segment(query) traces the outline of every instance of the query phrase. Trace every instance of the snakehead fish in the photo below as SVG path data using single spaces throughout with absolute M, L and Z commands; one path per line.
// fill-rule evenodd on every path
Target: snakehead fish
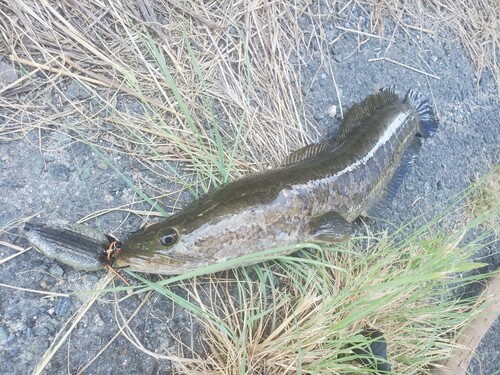
M 207 194 L 165 220 L 146 226 L 130 236 L 122 245 L 120 251 L 112 254 L 115 267 L 127 267 L 133 271 L 162 274 L 178 274 L 252 253 L 302 242 L 334 242 L 348 239 L 351 231 L 350 223 L 360 216 L 374 216 L 395 191 L 420 145 L 420 138 L 432 135 L 438 124 L 428 100 L 416 90 L 410 89 L 402 102 L 392 88 L 385 88 L 354 105 L 348 112 L 335 138 L 307 146 L 291 154 L 281 166 L 240 178 Z

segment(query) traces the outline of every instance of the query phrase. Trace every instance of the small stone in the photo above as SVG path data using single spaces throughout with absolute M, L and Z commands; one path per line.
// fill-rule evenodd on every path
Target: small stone
M 65 93 L 65 95 L 68 100 L 79 99 L 86 99 L 90 97 L 91 93 L 82 85 L 76 81 L 73 80 L 69 85 Z
M 11 328 L 13 332 L 17 334 L 18 333 L 22 332 L 27 329 L 27 324 L 25 321 L 21 320 L 18 321 L 16 321 L 13 325 L 13 327 L 11 323 Z
M 143 104 L 138 101 L 134 101 L 130 103 L 128 107 L 134 112 L 137 114 L 143 114 L 144 112 L 144 108 Z
M 99 315 L 101 314 L 96 313 L 94 316 L 93 323 L 95 326 L 100 327 L 104 327 L 106 325 L 101 316 Z
M 113 124 L 106 122 L 105 121 L 102 125 L 103 129 L 108 131 L 112 131 L 115 130 L 115 126 Z
M 0 344 L 4 344 L 9 336 L 9 334 L 8 330 L 5 325 L 1 325 L 0 328 Z
M 328 108 L 328 115 L 333 118 L 336 116 L 337 112 L 337 105 L 333 105 Z
M 17 348 L 12 348 L 8 349 L 8 354 L 10 357 L 14 357 L 15 356 L 20 352 L 20 348 L 19 348 L 15 347 Z
M 69 297 L 61 297 L 58 301 L 58 302 L 55 308 L 54 313 L 59 316 L 63 316 L 67 314 L 71 307 L 72 303 L 71 298 Z
M 61 181 L 65 182 L 69 181 L 71 172 L 70 171 L 66 165 L 59 163 L 48 166 L 49 167 L 49 171 L 55 179 Z
M 12 64 L 10 64 L 0 61 L 0 81 L 4 81 L 8 84 L 15 82 L 19 77 L 18 73 L 15 69 Z
M 319 112 L 315 114 L 314 115 L 314 119 L 318 121 L 322 121 L 324 118 L 325 117 L 323 113 L 319 113 Z
M 90 284 L 96 284 L 99 280 L 99 278 L 97 276 L 88 274 L 87 276 L 86 274 L 86 282 Z
M 50 268 L 49 271 L 49 273 L 53 276 L 57 278 L 61 278 L 64 274 L 64 270 L 58 265 L 54 263 Z
M 99 169 L 103 170 L 107 170 L 108 168 L 107 162 L 106 164 L 104 161 L 102 161 L 98 163 L 97 166 Z
M 332 41 L 335 37 L 335 33 L 336 35 L 335 31 L 330 29 L 331 30 L 326 31 L 326 34 L 327 40 Z
M 39 175 L 45 171 L 45 163 L 44 159 L 42 155 L 36 152 L 35 153 L 31 153 L 29 156 L 30 166 L 30 170 L 32 175 Z
M 34 336 L 38 337 L 42 337 L 47 336 L 48 332 L 48 330 L 46 327 L 40 326 L 35 326 L 33 330 L 33 332 Z

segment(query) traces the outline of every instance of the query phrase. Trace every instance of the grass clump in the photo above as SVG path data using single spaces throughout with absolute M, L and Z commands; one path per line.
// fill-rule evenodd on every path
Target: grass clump
M 58 131 L 105 151 L 109 149 L 135 158 L 152 173 L 176 183 L 179 189 L 188 189 L 195 196 L 246 172 L 262 168 L 279 160 L 292 148 L 309 140 L 305 128 L 310 125 L 304 114 L 306 109 L 300 98 L 300 80 L 289 60 L 302 36 L 297 25 L 301 9 L 292 5 L 273 3 L 263 9 L 249 4 L 242 7 L 233 7 L 225 3 L 213 3 L 210 7 L 200 0 L 172 7 L 168 2 L 132 2 L 128 3 L 85 1 L 56 7 L 49 2 L 38 4 L 22 0 L 14 3 L 0 5 L 0 30 L 5 42 L 0 48 L 23 73 L 22 77 L 2 90 L 8 100 L 0 102 L 9 120 L 9 127 L 0 131 L 8 139 L 35 129 Z M 172 187 L 165 189 L 166 184 L 154 184 L 146 177 L 138 175 L 136 183 L 150 196 L 168 195 Z M 39 132 L 39 148 L 50 152 L 46 132 Z M 28 89 L 33 93 L 28 97 L 15 95 Z M 273 32 L 272 36 L 260 26 L 265 23 Z
M 251 267 L 239 268 L 222 274 L 216 272 L 232 265 L 223 263 L 155 283 L 139 278 L 150 289 L 164 295 L 192 313 L 204 329 L 204 356 L 184 348 L 195 361 L 173 362 L 180 374 L 237 374 L 258 373 L 303 374 L 326 373 L 337 374 L 366 373 L 371 371 L 358 362 L 359 356 L 352 351 L 352 347 L 367 345 L 368 339 L 359 333 L 367 328 L 382 331 L 388 346 L 388 359 L 395 374 L 426 374 L 449 357 L 456 346 L 457 338 L 488 304 L 487 296 L 472 297 L 467 288 L 489 276 L 477 271 L 486 264 L 471 260 L 480 249 L 490 246 L 497 239 L 487 227 L 491 219 L 500 216 L 497 204 L 492 209 L 477 215 L 452 231 L 441 229 L 442 216 L 437 217 L 407 236 L 398 231 L 389 236 L 386 232 L 354 237 L 350 241 L 329 246 L 311 244 L 295 245 L 304 248 L 293 255 L 276 257 L 283 249 L 272 249 L 262 253 L 247 256 L 264 262 Z M 489 186 L 490 178 L 484 178 L 472 187 L 468 195 L 495 193 Z M 468 211 L 479 203 L 468 199 L 466 205 L 452 205 L 456 209 Z M 173 293 L 171 287 L 181 282 L 186 297 Z M 483 233 L 472 240 L 465 240 L 469 231 Z
M 497 166 L 489 173 L 484 177 L 484 181 L 472 190 L 468 198 L 469 200 L 470 213 L 474 217 L 483 217 L 486 215 L 490 215 L 490 218 L 483 224 L 494 232 L 497 237 L 500 235 L 500 216 L 498 214 L 491 214 L 497 212 L 500 200 L 500 166 Z
M 257 373 L 303 374 L 324 373 L 339 374 L 368 372 L 357 360 L 350 347 L 366 343 L 367 339 L 358 333 L 365 329 L 376 329 L 383 332 L 388 344 L 388 357 L 395 373 L 414 374 L 428 373 L 432 364 L 450 355 L 456 336 L 483 308 L 484 300 L 449 298 L 455 289 L 485 277 L 474 273 L 464 277 L 458 285 L 453 275 L 478 269 L 484 264 L 471 262 L 470 257 L 482 244 L 477 242 L 466 244 L 461 243 L 463 232 L 425 240 L 411 236 L 401 241 L 386 235 L 355 238 L 346 243 L 300 252 L 298 256 L 280 256 L 277 262 L 268 262 L 251 268 L 235 270 L 231 277 L 214 274 L 192 280 L 185 287 L 191 302 L 197 308 L 190 309 L 200 318 L 205 330 L 204 339 L 207 355 L 195 363 L 178 363 L 178 370 L 188 374 L 234 374 Z

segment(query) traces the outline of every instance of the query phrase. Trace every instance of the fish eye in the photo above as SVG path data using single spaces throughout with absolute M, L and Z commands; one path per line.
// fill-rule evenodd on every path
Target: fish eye
M 178 240 L 178 236 L 177 231 L 173 228 L 168 228 L 159 239 L 162 245 L 166 246 L 170 246 L 175 244 Z

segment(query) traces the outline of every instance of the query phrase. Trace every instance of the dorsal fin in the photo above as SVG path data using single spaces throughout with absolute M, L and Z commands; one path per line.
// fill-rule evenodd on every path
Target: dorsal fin
M 376 93 L 371 95 L 358 104 L 354 104 L 348 112 L 341 124 L 337 135 L 334 140 L 330 140 L 320 143 L 310 144 L 295 151 L 286 157 L 281 166 L 286 166 L 298 163 L 310 159 L 327 150 L 331 152 L 340 145 L 344 139 L 362 123 L 365 119 L 370 117 L 375 112 L 379 109 L 389 104 L 401 102 L 399 98 L 395 93 L 394 86 L 383 88 Z
M 282 164 L 284 166 L 295 164 L 314 157 L 324 151 L 331 143 L 330 141 L 326 141 L 326 142 L 310 144 L 295 151 L 288 155 L 284 160 Z
M 396 95 L 394 85 L 381 89 L 376 93 L 371 95 L 358 104 L 354 104 L 348 112 L 342 122 L 336 137 L 337 141 L 340 141 L 344 139 L 353 131 L 366 119 L 379 109 L 387 105 L 400 102 L 400 98 Z

